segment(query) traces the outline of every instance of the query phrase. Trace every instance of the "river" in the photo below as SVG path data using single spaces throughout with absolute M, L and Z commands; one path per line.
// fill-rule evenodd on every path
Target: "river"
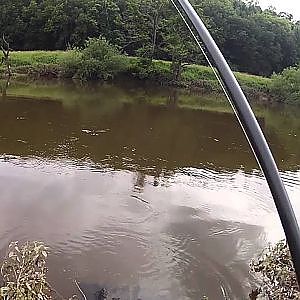
M 209 95 L 195 95 L 170 89 L 150 86 L 125 81 L 117 84 L 93 84 L 85 85 L 57 82 L 12 82 L 5 97 L 0 98 L 0 253 L 2 258 L 10 241 L 42 240 L 52 249 L 48 262 L 50 283 L 66 297 L 78 292 L 74 282 L 75 278 L 89 298 L 94 299 L 94 293 L 104 287 L 108 289 L 111 296 L 122 300 L 183 299 L 245 299 L 258 280 L 249 271 L 248 264 L 269 242 L 273 243 L 284 237 L 276 210 L 265 180 L 258 167 L 240 128 L 227 102 Z M 296 212 L 300 217 L 300 109 L 292 107 L 253 106 L 272 149 Z

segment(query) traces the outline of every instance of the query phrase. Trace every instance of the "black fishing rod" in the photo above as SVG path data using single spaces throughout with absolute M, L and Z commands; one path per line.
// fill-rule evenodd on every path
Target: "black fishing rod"
M 195 10 L 188 0 L 177 0 L 183 10 L 198 33 L 202 41 L 214 62 L 218 72 L 214 71 L 225 93 L 229 100 L 237 118 L 246 136 L 259 165 L 265 176 L 274 200 L 284 230 L 291 254 L 298 281 L 300 284 L 300 230 L 288 195 L 280 175 L 276 164 L 265 137 L 249 104 L 237 80 L 220 50 L 204 24 Z M 171 0 L 188 27 L 190 27 L 173 1 Z M 206 54 L 205 55 L 210 65 L 212 65 Z M 198 44 L 204 53 L 198 40 Z

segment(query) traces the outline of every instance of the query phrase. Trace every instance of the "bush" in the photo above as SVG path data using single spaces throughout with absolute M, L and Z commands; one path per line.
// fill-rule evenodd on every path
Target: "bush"
M 1 273 L 3 281 L 3 287 L 0 286 L 0 300 L 32 300 L 36 299 L 45 300 L 52 300 L 57 299 L 66 300 L 60 293 L 55 290 L 47 280 L 47 271 L 46 262 L 49 252 L 49 248 L 42 242 L 33 241 L 35 242 L 27 242 L 22 245 L 17 242 L 12 242 L 9 246 L 8 252 L 1 267 Z M 86 300 L 86 297 L 75 279 L 75 283 L 80 293 Z M 79 299 L 77 295 L 73 295 L 69 300 L 74 300 Z
M 128 62 L 125 56 L 122 56 L 116 46 L 112 45 L 103 38 L 92 38 L 87 41 L 84 49 L 80 50 L 76 49 L 67 51 L 65 55 L 60 59 L 59 64 L 61 68 L 61 76 L 65 78 L 76 78 L 86 80 L 95 80 L 99 79 L 106 80 L 114 78 L 119 73 L 126 71 L 128 68 Z
M 82 52 L 81 61 L 78 70 L 78 74 L 80 78 L 89 80 L 102 79 L 104 80 L 111 79 L 120 72 L 124 72 L 127 68 L 127 60 L 120 53 L 116 46 L 112 45 L 103 38 L 90 38 L 86 43 L 86 48 Z M 78 60 L 74 60 L 76 64 Z
M 155 61 L 148 58 L 146 58 L 140 57 L 142 58 L 138 58 L 132 66 L 130 70 L 133 76 L 143 80 L 149 80 L 158 82 L 163 83 L 168 83 L 171 81 L 172 75 L 170 69 L 171 64 L 169 62 L 159 61 Z
M 78 50 L 69 50 L 71 51 L 67 51 L 67 53 L 64 58 L 60 60 L 59 64 L 61 67 L 61 76 L 65 78 L 68 78 L 79 77 L 79 70 L 81 69 L 82 59 L 82 53 Z
M 1 275 L 3 276 L 4 286 L 0 288 L 0 299 L 13 299 L 17 300 L 32 299 L 40 299 L 42 300 L 51 299 L 51 289 L 46 280 L 46 275 L 47 269 L 45 265 L 48 252 L 48 248 L 42 243 L 37 242 L 27 243 L 20 247 L 17 242 L 15 242 L 10 244 L 8 254 L 1 268 Z
M 298 104 L 300 104 L 300 66 L 296 67 L 285 69 L 281 74 L 277 75 L 273 75 L 272 78 L 271 91 L 274 96 L 275 97 L 282 102 Z
M 262 286 L 256 293 L 257 296 L 260 295 L 264 297 L 264 299 L 280 300 L 283 299 L 300 299 L 300 295 L 299 288 L 292 261 L 289 249 L 285 241 L 278 242 L 274 247 L 270 247 L 263 252 L 258 259 L 251 264 L 251 269 L 255 272 L 260 274 L 262 279 Z

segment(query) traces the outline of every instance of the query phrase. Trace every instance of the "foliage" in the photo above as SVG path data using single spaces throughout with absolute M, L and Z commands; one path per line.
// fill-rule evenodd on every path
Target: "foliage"
M 0 299 L 8 300 L 12 299 L 16 300 L 33 299 L 39 299 L 43 300 L 51 299 L 51 290 L 46 280 L 46 274 L 47 270 L 46 265 L 46 260 L 48 253 L 48 249 L 44 244 L 39 242 L 27 243 L 20 247 L 17 242 L 15 242 L 10 244 L 8 254 L 1 268 L 1 274 L 4 281 L 4 285 L 0 290 Z
M 119 46 L 122 52 L 132 56 L 136 55 L 152 59 L 169 60 L 174 62 L 173 68 L 175 75 L 182 63 L 202 63 L 203 59 L 199 54 L 197 46 L 170 1 L 163 0 L 31 0 L 12 0 L 0 2 L 0 27 L 9 39 L 14 50 L 64 50 L 76 47 L 83 48 L 87 39 L 102 36 L 111 43 Z M 208 1 L 194 0 L 193 4 L 207 26 L 231 65 L 238 71 L 261 75 L 270 75 L 274 72 L 280 72 L 287 67 L 294 66 L 300 59 L 300 23 L 295 22 L 290 15 L 282 13 L 278 14 L 271 9 L 263 10 L 259 7 L 256 1 L 230 0 L 212 0 Z
M 160 83 L 163 84 L 168 84 L 171 80 L 170 64 L 169 62 L 159 61 L 155 61 L 148 58 L 139 58 L 131 64 L 129 71 L 133 76 L 139 79 L 155 81 Z
M 274 96 L 278 98 L 280 101 L 290 103 L 296 103 L 300 104 L 300 65 L 299 67 L 289 68 L 284 70 L 281 74 L 275 75 L 273 75 L 272 80 L 271 90 Z
M 9 246 L 8 252 L 1 267 L 1 274 L 3 278 L 3 285 L 0 289 L 0 300 L 36 300 L 34 299 L 47 300 L 56 299 L 67 300 L 51 286 L 47 280 L 46 275 L 48 270 L 46 266 L 46 262 L 49 252 L 49 248 L 45 246 L 45 243 L 35 241 L 33 242 L 27 242 L 20 246 L 18 242 L 12 242 Z M 86 299 L 86 297 L 75 279 L 75 283 L 82 296 Z M 74 300 L 78 299 L 77 295 L 73 295 L 69 300 Z
M 78 50 L 69 50 L 68 52 L 67 50 L 67 55 L 60 60 L 59 65 L 61 66 L 61 70 L 62 70 L 61 76 L 65 78 L 72 78 L 77 76 L 78 78 L 79 74 L 78 73 L 82 63 L 82 52 Z
M 290 253 L 287 245 L 285 241 L 281 241 L 274 246 L 275 247 L 270 247 L 264 251 L 258 259 L 252 263 L 251 267 L 254 272 L 261 274 L 262 278 L 263 284 L 260 290 L 260 294 L 268 299 L 276 300 L 277 299 L 300 299 L 300 293 Z
M 168 13 L 169 17 L 164 20 L 163 25 L 163 31 L 162 35 L 165 43 L 164 50 L 169 56 L 169 58 L 172 62 L 171 68 L 172 76 L 172 80 L 175 82 L 180 82 L 182 79 L 182 74 L 184 71 L 185 67 L 191 63 L 203 63 L 204 61 L 201 51 L 192 37 L 187 26 L 183 23 L 182 19 L 178 13 L 174 14 L 170 7 Z
M 117 74 L 121 72 L 126 70 L 126 59 L 124 59 L 116 47 L 108 42 L 103 38 L 91 38 L 86 42 L 86 46 L 81 52 L 75 51 L 70 52 L 66 59 L 62 64 L 63 68 L 65 72 L 69 77 L 74 76 L 87 80 L 102 79 L 106 80 L 112 78 Z

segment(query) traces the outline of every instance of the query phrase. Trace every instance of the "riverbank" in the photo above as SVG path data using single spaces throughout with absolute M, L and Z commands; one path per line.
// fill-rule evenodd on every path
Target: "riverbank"
M 207 93 L 223 93 L 218 83 L 212 70 L 208 66 L 194 65 L 188 65 L 183 69 L 180 80 L 174 81 L 171 75 L 171 62 L 158 60 L 153 60 L 151 64 L 146 66 L 141 61 L 141 59 L 134 57 L 123 56 L 126 66 L 122 72 L 122 76 L 127 76 L 156 83 L 160 85 L 165 85 L 177 87 L 195 91 L 195 90 Z M 11 59 L 12 71 L 15 77 L 51 78 L 69 78 L 68 72 L 64 72 L 65 62 L 72 55 L 73 51 L 21 51 L 11 53 Z M 271 79 L 263 77 L 237 72 L 235 74 L 239 82 L 244 90 L 251 99 L 261 101 L 272 101 L 270 94 Z M 2 66 L 0 71 L 5 72 Z

